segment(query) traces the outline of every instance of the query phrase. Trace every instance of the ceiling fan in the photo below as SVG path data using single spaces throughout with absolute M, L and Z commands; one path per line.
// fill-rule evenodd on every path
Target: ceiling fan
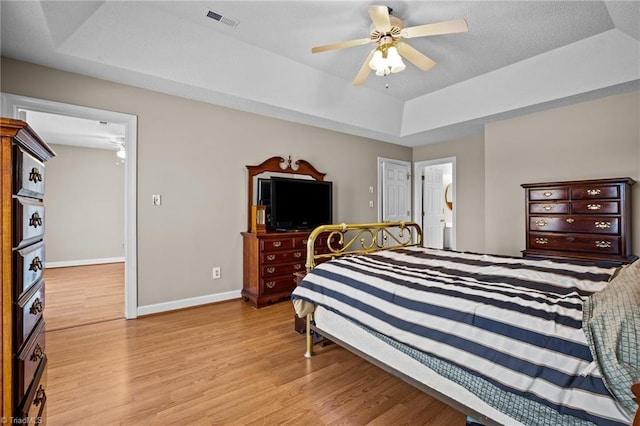
M 316 53 L 372 43 L 376 43 L 376 47 L 370 53 L 353 81 L 353 85 L 362 85 L 368 77 L 370 71 L 375 70 L 378 77 L 401 71 L 406 68 L 400 57 L 403 57 L 423 71 L 427 71 L 435 65 L 434 61 L 402 40 L 411 38 L 465 32 L 469 30 L 466 20 L 462 19 L 404 28 L 402 20 L 390 14 L 392 9 L 386 6 L 370 6 L 368 11 L 373 23 L 373 30 L 368 38 L 346 41 L 328 45 L 313 47 L 311 53 Z

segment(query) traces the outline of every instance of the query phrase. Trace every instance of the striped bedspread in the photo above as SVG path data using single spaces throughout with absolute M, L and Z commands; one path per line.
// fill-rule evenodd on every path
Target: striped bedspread
M 322 264 L 313 269 L 291 295 L 324 307 L 389 338 L 452 364 L 481 377 L 501 389 L 547 406 L 560 413 L 600 425 L 630 424 L 629 417 L 612 398 L 593 359 L 582 328 L 582 305 L 588 296 L 606 286 L 614 268 L 573 263 L 435 250 L 416 247 L 383 251 L 372 254 L 342 257 Z

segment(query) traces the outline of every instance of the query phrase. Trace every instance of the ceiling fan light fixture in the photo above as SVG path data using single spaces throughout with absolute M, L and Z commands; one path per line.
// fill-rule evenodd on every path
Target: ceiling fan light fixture
M 375 70 L 376 70 L 382 66 L 384 61 L 383 54 L 381 50 L 380 49 L 376 49 L 371 60 L 369 64 L 370 69 Z
M 391 73 L 395 73 L 400 72 L 406 68 L 406 66 L 403 62 L 395 46 L 386 44 L 377 47 L 369 64 L 369 67 L 373 70 L 377 76 L 385 76 Z
M 123 145 L 120 145 L 120 146 L 117 152 L 116 153 L 117 157 L 123 160 L 126 158 L 126 151 Z
M 387 63 L 389 68 L 392 73 L 402 72 L 406 67 L 406 66 L 403 62 L 401 57 L 397 51 L 397 48 L 394 46 L 390 46 L 387 52 Z

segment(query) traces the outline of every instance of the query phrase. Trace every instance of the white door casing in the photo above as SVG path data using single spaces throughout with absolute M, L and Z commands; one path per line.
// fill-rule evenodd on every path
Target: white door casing
M 125 138 L 127 146 L 127 159 L 125 163 L 125 269 L 124 297 L 125 301 L 124 312 L 127 319 L 138 317 L 137 288 L 137 188 L 137 116 L 129 114 L 34 98 L 4 93 L 0 93 L 1 97 L 2 115 L 20 119 L 20 110 L 28 110 L 68 116 L 88 119 L 109 121 L 125 124 Z

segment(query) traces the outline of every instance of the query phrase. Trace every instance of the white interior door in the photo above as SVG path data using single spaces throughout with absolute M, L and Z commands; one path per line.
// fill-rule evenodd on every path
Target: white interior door
M 426 247 L 442 249 L 444 246 L 444 228 L 445 224 L 444 213 L 444 198 L 443 173 L 440 169 L 433 167 L 423 169 L 423 174 L 422 178 L 423 182 L 422 198 L 423 216 L 422 221 L 424 245 Z
M 410 163 L 397 160 L 392 160 L 382 159 L 380 162 L 380 168 L 382 195 L 380 202 L 381 220 L 390 222 L 407 221 L 411 221 L 411 210 L 410 206 L 411 200 L 411 184 Z

